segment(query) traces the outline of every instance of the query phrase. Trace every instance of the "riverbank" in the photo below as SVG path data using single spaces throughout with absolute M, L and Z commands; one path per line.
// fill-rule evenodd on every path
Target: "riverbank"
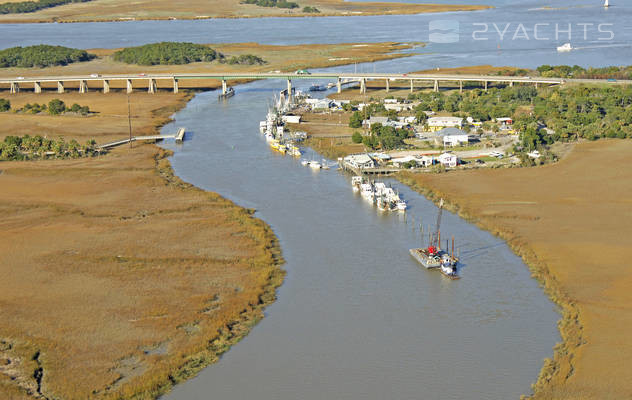
M 340 0 L 310 0 L 298 2 L 299 7 L 294 9 L 273 7 L 264 7 L 253 4 L 246 4 L 237 0 L 223 0 L 215 3 L 210 7 L 208 2 L 196 0 L 174 6 L 173 2 L 166 0 L 142 0 L 132 3 L 122 0 L 107 0 L 96 2 L 74 3 L 41 10 L 32 13 L 0 15 L 0 23 L 69 22 L 96 22 L 142 20 L 210 19 L 215 18 L 239 18 L 349 16 L 392 15 L 447 12 L 456 11 L 470 11 L 488 9 L 492 6 L 476 5 L 427 4 L 378 2 L 351 2 Z M 316 8 L 319 12 L 304 12 L 303 7 Z
M 3 398 L 62 398 L 66 399 L 131 397 L 139 393 L 152 397 L 168 390 L 170 386 L 195 374 L 244 336 L 263 314 L 261 310 L 275 299 L 275 290 L 283 280 L 281 251 L 269 226 L 252 216 L 253 210 L 246 210 L 219 196 L 196 188 L 174 176 L 165 151 L 151 144 L 134 144 L 134 148 L 123 147 L 95 159 L 2 163 L 0 204 L 3 211 L 0 259 L 3 327 L 0 331 L 2 360 L 6 360 L 0 368 L 0 392 Z M 125 94 L 100 95 L 95 93 L 82 96 L 82 103 L 101 112 L 98 117 L 68 117 L 26 116 L 32 123 L 2 124 L 0 136 L 15 134 L 16 125 L 28 132 L 86 140 L 85 131 L 100 142 L 124 135 L 126 118 Z M 154 132 L 177 110 L 186 104 L 191 95 L 159 95 L 136 94 L 131 96 L 134 132 Z
M 532 168 L 462 171 L 445 174 L 423 174 L 403 173 L 397 178 L 434 201 L 443 198 L 453 212 L 500 237 L 528 264 L 534 276 L 543 286 L 547 294 L 560 306 L 562 317 L 559 326 L 563 341 L 555 347 L 554 359 L 546 359 L 534 388 L 534 399 L 550 399 L 626 398 L 632 394 L 632 386 L 627 380 L 611 376 L 612 367 L 627 369 L 632 348 L 623 334 L 632 321 L 629 286 L 632 276 L 624 267 L 632 256 L 630 199 L 632 174 L 618 166 L 632 155 L 632 142 L 619 140 L 578 144 L 568 157 L 556 164 Z

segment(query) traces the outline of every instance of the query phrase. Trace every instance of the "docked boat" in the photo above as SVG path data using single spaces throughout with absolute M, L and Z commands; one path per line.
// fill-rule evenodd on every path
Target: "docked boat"
M 220 100 L 227 99 L 234 96 L 235 94 L 234 88 L 230 87 L 226 90 L 226 93 L 220 93 L 218 97 Z
M 372 184 L 368 183 L 362 183 L 360 186 L 360 190 L 362 197 L 363 197 L 368 200 L 373 201 L 375 194 L 374 189 Z
M 441 258 L 441 265 L 440 269 L 441 273 L 448 277 L 452 279 L 458 279 L 460 278 L 457 273 L 457 259 L 452 255 L 444 253 Z
M 406 201 L 400 200 L 396 202 L 396 207 L 398 211 L 406 211 L 407 207 Z
M 415 248 L 409 250 L 411 256 L 427 269 L 431 269 L 438 268 L 442 274 L 452 279 L 459 279 L 457 268 L 458 260 L 454 253 L 454 236 L 452 239 L 452 251 L 448 252 L 440 248 L 440 227 L 443 205 L 443 199 L 441 199 L 438 212 L 435 230 L 431 237 L 429 247 Z
M 437 268 L 441 268 L 441 257 L 437 248 L 430 246 L 427 248 L 415 248 L 409 250 L 411 255 L 421 264 L 428 269 Z
M 320 163 L 316 161 L 310 161 L 309 163 L 309 167 L 313 169 L 321 169 L 321 167 L 322 167 Z
M 309 166 L 310 162 L 310 161 L 303 159 L 305 160 L 301 160 L 301 164 L 304 166 Z
M 573 49 L 570 43 L 566 43 L 561 46 L 558 46 L 557 49 L 558 52 L 569 52 Z
M 265 133 L 267 128 L 267 121 L 261 121 L 259 127 L 260 133 Z
M 323 85 L 315 84 L 314 84 L 310 86 L 309 91 L 326 91 L 327 89 L 327 87 Z
M 363 178 L 360 176 L 353 176 L 351 182 L 353 191 L 356 192 L 360 190 L 360 186 L 363 182 Z

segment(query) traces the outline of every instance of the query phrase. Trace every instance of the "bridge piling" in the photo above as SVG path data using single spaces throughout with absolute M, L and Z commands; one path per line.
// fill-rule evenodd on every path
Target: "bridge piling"
M 459 80 L 459 93 L 463 93 L 463 81 L 461 80 Z
M 176 94 L 179 92 L 178 81 L 178 80 L 174 78 L 173 81 L 173 93 Z
M 488 81 L 484 81 L 484 89 L 486 93 L 488 90 Z
M 288 78 L 287 81 L 287 86 L 288 100 L 291 101 L 292 99 L 292 84 L 291 79 Z
M 512 81 L 510 81 L 509 84 L 510 87 L 513 87 L 514 82 Z
M 157 89 L 156 79 L 149 79 L 148 82 L 148 93 L 152 94 L 156 93 Z
M 64 85 L 62 81 L 57 81 L 57 91 L 59 94 L 63 94 L 65 91 Z
M 131 79 L 127 79 L 126 82 L 126 93 L 128 94 L 132 93 L 133 89 L 132 81 Z
M 412 79 L 410 79 L 410 92 L 413 93 L 414 89 L 414 80 Z
M 41 83 L 36 81 L 35 83 L 34 81 L 34 93 L 41 94 L 42 92 Z
M 87 81 L 83 80 L 80 80 L 79 83 L 79 93 L 81 93 L 83 94 L 88 92 L 88 88 Z
M 110 92 L 110 85 L 108 80 L 103 80 L 103 93 L 106 94 Z
M 10 92 L 11 94 L 15 94 L 19 93 L 19 84 L 16 82 L 11 82 L 10 85 Z
M 366 94 L 366 78 L 361 78 L 360 83 L 360 93 L 362 94 Z
M 385 89 L 386 93 L 389 93 L 390 89 L 390 83 L 389 79 L 386 79 L 385 82 Z
M 227 81 L 224 79 L 222 79 L 222 95 L 225 95 L 227 92 Z
M 436 80 L 434 82 L 434 89 L 433 87 L 434 92 L 439 92 L 439 82 L 440 81 Z
M 341 81 L 342 81 L 340 77 L 338 77 L 337 80 L 337 92 L 339 95 L 342 91 L 342 85 Z

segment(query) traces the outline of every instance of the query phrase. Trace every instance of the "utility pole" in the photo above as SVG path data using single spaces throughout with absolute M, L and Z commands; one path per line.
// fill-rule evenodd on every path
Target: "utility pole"
M 131 112 L 130 97 L 128 92 L 127 96 L 128 114 L 129 139 L 130 150 L 132 147 L 132 135 L 131 116 Z

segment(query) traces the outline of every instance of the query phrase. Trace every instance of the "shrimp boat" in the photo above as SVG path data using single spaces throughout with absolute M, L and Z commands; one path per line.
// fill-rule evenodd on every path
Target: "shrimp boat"
M 452 238 L 452 251 L 450 252 L 440 249 L 440 227 L 443 205 L 443 199 L 440 200 L 439 209 L 435 231 L 431 236 L 430 243 L 427 248 L 414 248 L 409 250 L 412 257 L 427 269 L 439 269 L 441 273 L 451 279 L 459 279 L 457 267 L 459 259 L 454 254 L 454 238 Z
M 363 178 L 360 176 L 354 176 L 351 181 L 352 187 L 354 192 L 360 191 L 360 186 L 363 182 Z

